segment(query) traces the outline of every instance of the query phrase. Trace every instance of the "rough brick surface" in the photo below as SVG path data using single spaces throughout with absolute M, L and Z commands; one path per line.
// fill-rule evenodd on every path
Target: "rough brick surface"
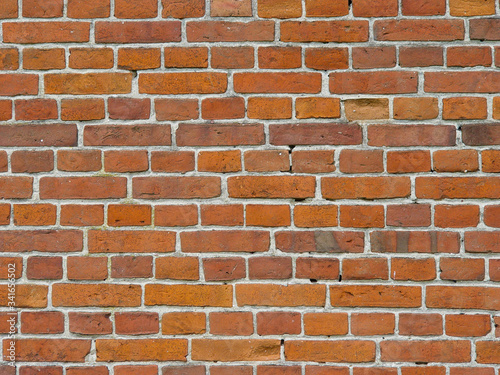
M 498 0 L 0 0 L 0 346 L 3 356 L 1 375 L 500 375 L 500 5 Z

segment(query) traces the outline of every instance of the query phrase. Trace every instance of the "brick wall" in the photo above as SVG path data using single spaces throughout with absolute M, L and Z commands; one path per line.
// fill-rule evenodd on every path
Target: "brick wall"
M 4 359 L 0 375 L 496 375 L 500 366 L 500 256 L 500 33 L 499 2 L 493 0 L 125 0 L 0 0 L 0 252 L 0 312 Z M 9 311 L 9 279 L 16 279 L 15 306 Z M 11 313 L 17 317 L 17 332 L 9 338 Z M 15 342 L 15 367 L 8 365 L 11 341 Z

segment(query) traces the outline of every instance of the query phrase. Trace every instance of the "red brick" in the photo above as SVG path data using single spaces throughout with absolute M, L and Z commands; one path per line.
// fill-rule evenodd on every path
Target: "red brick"
M 102 362 L 146 361 L 158 360 L 159 361 L 184 361 L 187 354 L 187 340 L 183 339 L 136 339 L 132 340 L 128 339 L 96 339 L 96 349 L 97 361 Z
M 43 70 L 60 69 L 64 69 L 66 66 L 65 50 L 63 48 L 43 49 L 27 48 L 23 50 L 23 68 L 31 70 Z
M 495 173 L 496 172 L 500 172 L 500 151 L 496 150 L 486 150 L 482 151 L 482 168 L 483 172 L 491 172 Z
M 314 336 L 323 335 L 331 336 L 334 335 L 344 335 L 348 333 L 348 317 L 347 313 L 305 313 L 303 318 L 304 322 L 304 331 L 306 335 Z
M 188 42 L 232 42 L 255 41 L 270 41 L 274 40 L 274 21 L 263 21 L 239 22 L 215 21 L 210 21 L 188 22 L 186 26 L 186 33 Z
M 133 205 L 135 204 L 124 205 L 110 204 L 108 207 L 108 225 L 113 226 L 138 226 L 151 225 L 151 217 L 152 211 L 151 206 L 145 205 Z
M 40 280 L 47 279 L 55 280 L 57 279 L 61 279 L 63 275 L 63 266 L 61 257 L 37 257 L 36 256 L 28 258 L 26 276 L 27 274 L 28 279 Z
M 372 252 L 388 252 L 405 253 L 409 252 L 426 253 L 458 253 L 460 246 L 460 236 L 455 232 L 418 231 L 375 231 L 370 234 L 372 247 Z
M 486 71 L 477 71 L 464 73 L 459 71 L 451 71 L 447 72 L 426 72 L 424 76 L 425 80 L 424 85 L 424 92 L 441 93 L 497 93 L 500 88 L 500 73 L 495 71 L 490 72 Z
M 321 75 L 318 73 L 299 73 L 285 72 L 281 73 L 251 72 L 235 73 L 233 77 L 233 83 L 235 92 L 242 93 L 319 93 L 321 90 Z
M 81 18 L 105 18 L 110 16 L 110 0 L 68 0 L 68 7 L 67 9 L 68 17 L 80 19 Z
M 248 258 L 248 267 L 249 279 L 253 280 L 258 279 L 287 279 L 291 278 L 292 274 L 292 262 L 291 258 L 287 257 L 257 257 L 253 258 Z
M 444 15 L 446 11 L 446 0 L 402 0 L 402 11 L 403 15 L 408 16 L 427 16 Z
M 205 306 L 222 307 L 231 307 L 233 298 L 233 289 L 231 285 L 204 285 L 182 284 L 169 285 L 159 284 L 147 284 L 145 287 L 144 297 L 146 306 L 160 305 L 177 306 L 196 306 L 201 307 Z
M 405 47 L 401 46 L 399 50 L 399 62 L 400 66 L 405 67 L 417 67 L 440 66 L 444 65 L 443 51 L 443 47 Z
M 19 67 L 19 53 L 17 49 L 15 48 L 1 48 L 0 51 L 0 70 L 17 70 Z
M 110 313 L 90 313 L 68 312 L 69 322 L 69 331 L 73 333 L 81 334 L 86 335 L 99 335 L 108 334 L 112 333 L 112 324 L 110 318 Z
M 155 99 L 155 103 L 156 119 L 160 121 L 168 121 L 196 119 L 199 115 L 198 108 L 198 100 L 194 99 Z
M 118 67 L 122 69 L 133 70 L 139 70 L 152 69 L 159 68 L 161 64 L 161 50 L 158 48 L 120 48 L 118 51 Z
M 396 64 L 396 47 L 354 47 L 352 50 L 353 68 L 358 69 L 387 68 L 394 67 Z
M 162 257 L 160 258 L 156 258 L 155 265 L 155 277 L 158 279 L 189 280 L 199 280 L 199 263 L 197 257 Z
M 104 119 L 105 115 L 104 100 L 99 98 L 93 99 L 61 99 L 61 120 L 68 121 L 84 121 L 99 120 Z
M 128 120 L 149 119 L 150 115 L 150 108 L 151 104 L 149 99 L 139 99 L 125 98 L 113 97 L 108 99 L 108 110 L 110 119 Z
M 52 204 L 14 204 L 13 207 L 14 224 L 18 226 L 41 226 L 56 225 L 57 207 Z
M 436 273 L 435 260 L 431 258 L 414 259 L 410 258 L 391 258 L 391 278 L 395 280 L 426 281 L 436 279 Z
M 43 199 L 91 199 L 114 198 L 122 198 L 126 196 L 126 179 L 122 177 L 42 177 L 40 180 L 40 197 Z
M 238 47 L 221 47 L 215 46 L 211 48 L 211 64 L 212 68 L 221 69 L 237 69 L 254 68 L 254 51 L 253 47 L 246 46 Z
M 260 47 L 258 50 L 259 69 L 289 69 L 300 68 L 302 64 L 301 47 Z M 274 3 L 273 6 L 279 7 L 280 3 Z M 284 0 L 290 2 L 296 0 Z M 268 2 L 270 0 L 263 0 Z
M 260 312 L 256 314 L 257 316 L 257 332 L 260 336 L 269 335 L 298 334 L 301 332 L 301 317 L 299 313 L 287 312 Z
M 462 40 L 464 37 L 464 25 L 463 20 L 431 19 L 403 19 L 399 20 L 379 20 L 374 22 L 374 30 L 375 40 L 390 41 L 445 41 Z
M 306 0 L 305 4 L 306 12 L 306 17 L 331 17 L 344 16 L 349 13 L 349 4 L 347 0 L 342 0 L 334 2 L 327 1 L 323 0 Z
M 16 120 L 22 120 L 26 121 L 37 120 L 41 120 L 58 119 L 58 113 L 57 104 L 55 100 L 51 99 L 30 99 L 28 100 L 15 100 L 15 116 Z
M 351 285 L 349 286 L 330 286 L 330 292 L 331 306 L 336 307 L 420 307 L 421 303 L 421 288 L 417 286 L 404 286 L 382 285 Z
M 232 119 L 243 118 L 245 115 L 245 101 L 243 97 L 225 97 L 223 98 L 207 98 L 202 100 L 201 108 L 202 114 L 202 118 L 211 120 L 224 119 Z
M 18 15 L 18 2 L 14 0 L 7 0 L 2 3 L 2 8 L 0 11 L 0 18 L 4 19 L 11 18 L 16 18 Z
M 448 341 L 444 340 L 420 341 L 402 341 L 388 340 L 381 343 L 381 355 L 382 361 L 409 362 L 469 362 L 471 357 L 470 352 L 470 342 L 464 340 Z
M 45 375 L 62 375 L 63 373 L 63 368 L 58 366 L 22 366 L 19 370 L 19 374 L 22 375 L 37 375 L 41 373 Z M 15 371 L 15 367 L 11 367 L 9 368 L 14 370 L 14 372 L 10 373 L 11 372 L 5 372 L 5 375 L 15 375 Z M 0 368 L 0 369 L 4 370 L 1 367 Z
M 13 23 L 5 22 L 3 25 L 3 42 L 8 43 L 33 44 L 38 43 L 68 43 L 89 42 L 90 22 L 25 22 Z
M 211 0 L 211 8 L 210 15 L 213 17 L 233 17 L 242 16 L 240 17 L 252 16 L 252 4 L 250 0 L 246 0 L 242 1 L 238 0 Z
M 299 253 L 306 252 L 335 253 L 358 253 L 363 252 L 364 244 L 364 236 L 362 232 L 352 232 L 346 231 L 342 232 L 332 231 L 284 231 L 276 233 L 276 248 L 285 252 L 295 252 Z
M 329 86 L 331 94 L 392 94 L 417 93 L 418 78 L 416 72 L 400 71 L 389 71 L 385 72 L 353 72 L 329 73 Z
M 90 366 L 86 367 L 80 366 L 82 367 L 71 367 L 67 368 L 66 373 L 68 375 L 86 375 L 84 374 L 93 375 L 109 375 L 108 368 L 104 366 L 94 366 L 90 367 Z
M 290 119 L 292 116 L 292 98 L 268 98 L 252 97 L 248 98 L 247 117 L 254 119 Z
M 387 213 L 386 211 L 387 219 L 387 225 L 403 227 L 419 227 L 423 226 L 427 227 L 431 225 L 431 212 L 430 205 L 424 204 L 409 204 L 407 205 L 391 205 L 387 206 Z
M 158 4 L 156 0 L 138 0 L 131 2 L 124 0 L 115 0 L 115 16 L 118 18 L 136 19 L 147 18 L 153 18 L 157 16 Z
M 445 324 L 446 334 L 450 336 L 467 337 L 478 337 L 487 335 L 491 329 L 491 317 L 488 315 L 465 315 L 461 314 L 459 315 L 446 315 L 446 320 Z
M 305 51 L 305 63 L 306 67 L 311 68 L 317 70 L 326 70 L 347 69 L 349 66 L 349 53 L 347 48 L 307 48 Z
M 443 177 L 439 178 L 429 177 L 416 177 L 416 196 L 419 198 L 441 199 L 446 198 L 487 198 L 494 199 L 500 197 L 500 192 L 498 184 L 495 177 Z M 476 189 L 477 185 L 483 185 L 481 190 Z
M 234 374 L 243 375 L 251 375 L 253 374 L 253 370 L 251 366 L 236 366 L 232 365 L 234 366 L 211 366 L 210 369 L 210 375 L 230 375 Z
M 426 286 L 426 306 L 433 308 L 475 309 L 489 310 L 498 308 L 498 298 L 499 292 L 497 288 L 490 287 L 470 286 Z
M 0 198 L 6 199 L 27 198 L 31 198 L 33 193 L 33 177 L 0 177 Z
M 492 66 L 492 58 L 491 49 L 487 47 L 448 47 L 447 50 L 447 66 L 460 67 L 487 66 Z
M 336 118 L 340 117 L 340 100 L 336 98 L 304 97 L 306 98 L 297 98 L 295 102 L 296 117 L 300 119 L 309 118 Z
M 434 170 L 441 172 L 470 172 L 479 170 L 478 159 L 478 154 L 476 150 L 440 150 L 433 152 Z
M 497 18 L 480 18 L 470 20 L 470 37 L 473 41 L 474 39 L 485 40 L 500 40 L 500 34 L 498 30 L 498 26 L 499 22 Z
M 4 251 L 9 252 L 23 252 L 30 251 L 53 252 L 76 252 L 82 250 L 83 242 L 83 235 L 81 231 L 75 230 L 42 230 L 44 231 L 28 230 L 19 231 L 13 230 L 5 230 L 0 232 L 0 241 L 3 241 Z
M 195 166 L 195 156 L 194 152 L 190 151 L 151 151 L 151 169 L 156 172 L 184 173 L 190 171 L 194 170 Z
M 400 173 L 423 172 L 431 172 L 431 162 L 430 151 L 387 151 L 387 171 L 390 173 Z M 385 139 L 389 139 L 388 137 Z
M 21 313 L 21 332 L 29 334 L 56 334 L 64 332 L 64 313 L 57 311 L 49 311 L 29 312 L 25 311 Z
M 209 314 L 210 328 L 210 333 L 214 335 L 231 336 L 247 336 L 253 334 L 253 314 L 250 312 L 213 312 Z
M 175 236 L 174 232 L 166 231 L 160 231 L 144 230 L 138 231 L 116 230 L 112 231 L 102 230 L 90 230 L 88 233 L 88 247 L 90 253 L 125 253 L 130 252 L 139 253 L 148 253 L 153 252 L 158 253 L 173 252 L 175 248 Z
M 108 275 L 108 258 L 104 257 L 67 257 L 67 275 L 69 280 L 105 280 Z
M 246 271 L 245 260 L 242 258 L 208 258 L 203 260 L 203 264 L 204 270 L 205 280 L 210 281 L 217 281 L 232 280 L 241 279 L 246 277 Z
M 488 110 L 487 105 L 486 98 L 462 97 L 457 98 L 447 98 L 443 99 L 443 119 L 448 120 L 480 119 L 486 119 Z
M 75 339 L 39 339 L 27 338 L 25 339 L 19 339 L 15 340 L 16 354 L 16 362 L 30 362 L 34 361 L 41 362 L 55 362 L 63 358 L 65 362 L 85 362 L 85 356 L 89 354 L 91 347 L 91 340 Z M 7 356 L 8 343 L 10 339 L 3 340 L 4 350 L 4 356 Z
M 139 172 L 148 170 L 148 155 L 147 151 L 138 151 L 113 150 L 109 151 L 104 151 L 104 169 L 108 172 Z
M 385 335 L 394 333 L 395 325 L 395 319 L 394 314 L 390 313 L 355 313 L 351 315 L 351 330 L 353 334 L 361 336 L 381 335 Z
M 496 145 L 500 144 L 500 126 L 496 126 L 495 124 L 467 124 L 462 126 L 462 140 L 465 144 L 474 146 L 491 145 Z
M 356 124 L 339 124 L 335 123 L 317 124 L 302 124 L 281 124 L 271 125 L 269 129 L 270 137 L 270 143 L 274 145 L 350 145 L 361 144 L 362 140 L 362 136 L 361 127 Z
M 184 1 L 180 3 L 175 0 L 162 0 L 162 4 L 163 8 L 162 15 L 163 18 L 183 18 L 202 17 L 205 13 L 205 2 L 202 0 L 190 0 Z
M 104 205 L 61 205 L 60 221 L 61 225 L 78 226 L 93 226 L 102 225 L 104 221 Z
M 76 95 L 99 94 L 125 94 L 131 92 L 132 78 L 131 73 L 87 73 L 83 74 L 71 73 L 63 74 L 47 74 L 44 76 L 45 88 L 45 93 L 50 94 L 65 94 Z
M 198 211 L 196 205 L 167 205 L 169 206 L 164 205 L 162 206 L 155 206 L 155 226 L 182 226 L 190 226 L 198 224 Z
M 158 333 L 159 331 L 159 320 L 158 313 L 148 312 L 117 312 L 115 315 L 115 333 L 123 335 L 142 335 Z
M 244 158 L 245 170 L 252 172 L 288 171 L 290 170 L 289 154 L 286 150 L 250 150 L 244 152 Z
M 264 231 L 249 230 L 245 231 L 241 230 L 229 230 L 225 231 L 219 230 L 209 231 L 184 232 L 180 234 L 182 251 L 187 253 L 226 252 L 264 252 L 269 250 L 269 233 Z
M 292 171 L 298 173 L 326 173 L 335 171 L 334 151 L 312 150 L 314 151 L 292 151 Z
M 244 210 L 243 205 L 239 204 L 231 204 L 217 205 L 213 204 L 211 205 L 201 205 L 200 215 L 201 219 L 201 224 L 204 226 L 218 225 L 219 226 L 242 226 L 244 222 Z
M 369 29 L 368 21 L 311 21 L 307 22 L 295 21 L 286 21 L 281 23 L 280 28 L 280 40 L 284 42 L 334 42 L 339 43 L 366 42 L 368 39 Z
M 258 12 L 258 16 L 262 18 L 296 18 L 302 16 L 302 4 L 300 0 L 258 0 L 257 4 Z
M 108 69 L 113 68 L 114 62 L 113 50 L 110 48 L 70 48 L 69 65 L 70 68 L 79 69 Z
M 204 47 L 171 47 L 164 49 L 165 67 L 170 68 L 208 68 L 208 48 Z
M 221 183 L 219 177 L 202 177 L 191 176 L 187 177 L 135 177 L 133 180 L 133 198 L 158 199 L 179 199 L 202 198 L 210 198 L 219 196 L 221 192 Z
M 166 313 L 162 315 L 162 334 L 172 335 L 195 334 L 205 333 L 206 321 L 205 314 L 200 312 L 173 312 L 171 313 Z
M 403 147 L 424 146 L 454 146 L 456 143 L 456 131 L 454 126 L 440 125 L 368 125 L 368 145 L 373 146 Z
M 295 277 L 299 279 L 322 280 L 337 280 L 339 277 L 339 262 L 337 259 L 323 258 L 297 258 L 296 263 L 296 272 Z
M 326 289 L 324 285 L 309 285 L 305 284 L 293 285 L 261 284 L 236 284 L 236 295 L 238 306 L 270 306 L 283 307 L 287 306 L 291 307 L 298 306 L 324 306 L 326 295 Z
M 12 117 L 12 101 L 10 100 L 0 100 L 0 121 L 6 121 L 11 119 Z
M 177 42 L 181 41 L 181 24 L 177 21 L 146 21 L 132 22 L 128 21 L 116 22 L 98 21 L 95 25 L 95 39 L 97 43 L 154 43 Z
M 360 199 L 358 198 L 368 199 L 391 198 L 406 197 L 410 195 L 410 182 L 408 178 L 404 177 L 322 177 L 322 196 L 326 199 Z
M 395 0 L 386 1 L 376 0 L 359 0 L 354 2 L 353 3 L 353 13 L 355 17 L 392 17 L 397 16 L 398 12 L 398 2 Z
M 138 373 L 142 375 L 157 375 L 158 373 L 158 369 L 156 365 L 144 365 L 140 366 L 126 365 L 118 365 L 114 366 L 114 374 L 117 375 L 134 375 Z
M 479 207 L 472 205 L 436 205 L 435 210 L 434 219 L 436 227 L 451 228 L 455 228 L 474 227 L 478 225 L 479 221 Z
M 341 151 L 339 161 L 339 170 L 344 173 L 370 173 L 383 172 L 384 168 L 383 163 L 383 150 L 354 150 L 346 149 Z
M 365 205 L 351 206 L 342 205 L 340 208 L 340 227 L 347 227 L 364 228 L 375 227 L 384 227 L 384 206 L 369 206 Z
M 368 362 L 372 362 L 375 358 L 375 344 L 373 341 L 355 340 L 346 340 L 330 341 L 290 340 L 285 343 L 285 358 L 290 361 L 304 361 L 327 362 L 349 362 L 353 363 Z
M 2 74 L 0 77 L 0 96 L 32 95 L 38 95 L 38 76 L 31 74 Z
M 228 188 L 229 196 L 233 198 L 294 198 L 298 199 L 303 198 L 314 197 L 315 181 L 314 177 L 302 176 L 244 176 L 240 177 L 228 177 Z
M 198 365 L 186 365 L 182 366 L 172 366 L 164 367 L 162 373 L 162 375 L 204 375 L 206 374 L 206 370 L 204 366 Z
M 52 302 L 55 307 L 61 306 L 68 307 L 132 307 L 141 305 L 141 285 L 107 284 L 78 284 L 62 283 L 52 285 Z
M 440 258 L 440 278 L 444 280 L 484 280 L 485 274 L 485 264 L 484 259 L 464 258 Z
M 402 335 L 413 335 L 417 336 L 438 335 L 443 335 L 443 317 L 438 314 L 403 313 L 399 315 L 399 333 Z
M 347 258 L 342 261 L 342 278 L 346 280 L 368 280 L 375 279 L 388 280 L 389 276 L 388 261 L 383 258 L 359 258 L 349 259 Z
M 47 150 L 45 151 L 14 151 L 11 156 L 11 168 L 12 172 L 17 173 L 29 173 L 48 172 L 54 170 L 54 157 L 52 151 Z
M 280 359 L 280 341 L 275 339 L 253 339 L 249 340 L 231 339 L 194 339 L 192 342 L 192 359 L 198 361 L 219 361 L 223 362 L 242 361 L 267 361 Z
M 180 124 L 176 133 L 177 145 L 182 146 L 225 146 L 248 145 L 259 145 L 264 143 L 264 128 L 262 124 L 246 124 L 242 125 L 224 124 Z

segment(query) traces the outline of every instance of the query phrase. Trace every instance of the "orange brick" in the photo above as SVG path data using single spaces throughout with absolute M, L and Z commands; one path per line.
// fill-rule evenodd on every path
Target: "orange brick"
M 158 279 L 189 280 L 199 280 L 199 274 L 198 259 L 195 257 L 160 257 L 155 260 L 156 267 L 155 270 L 155 277 Z
M 202 172 L 217 172 L 224 173 L 241 171 L 241 152 L 238 150 L 230 150 L 228 151 L 203 151 L 199 152 L 198 157 L 198 170 Z
M 242 226 L 244 221 L 244 210 L 243 205 L 233 204 L 226 205 L 201 205 L 201 224 L 205 226 L 215 225 L 228 226 Z
M 248 100 L 248 104 L 247 113 L 248 117 L 254 119 L 290 119 L 292 116 L 292 98 L 276 98 L 250 97 Z
M 286 226 L 290 225 L 291 221 L 290 207 L 286 205 L 246 205 L 246 224 L 250 226 L 263 226 L 267 227 Z
M 395 280 L 427 281 L 435 279 L 436 275 L 435 262 L 433 258 L 416 259 L 408 258 L 393 258 L 391 261 L 391 278 Z
M 435 216 L 434 218 L 436 227 L 451 228 L 475 227 L 479 222 L 479 207 L 472 205 L 437 205 L 435 208 Z
M 296 226 L 301 227 L 309 227 L 313 228 L 318 227 L 330 227 L 337 226 L 337 215 L 338 207 L 334 205 L 322 205 L 318 206 L 302 205 L 297 205 L 294 209 L 294 222 Z
M 478 154 L 476 150 L 438 150 L 433 153 L 433 163 L 434 169 L 438 172 L 471 172 L 479 170 L 478 158 Z
M 353 313 L 351 316 L 351 332 L 355 335 L 361 336 L 384 335 L 393 334 L 395 327 L 395 316 L 391 313 Z
M 304 97 L 306 98 L 297 98 L 295 103 L 296 117 L 300 119 L 311 118 L 340 118 L 340 100 L 336 98 Z

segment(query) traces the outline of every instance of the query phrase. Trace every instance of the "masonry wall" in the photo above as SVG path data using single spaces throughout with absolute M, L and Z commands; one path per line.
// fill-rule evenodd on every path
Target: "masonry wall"
M 485 375 L 498 375 L 500 364 L 500 256 L 500 46 L 500 7 L 496 0 L 129 0 L 0 0 L 1 45 L 0 52 L 0 306 L 4 361 L 0 368 L 1 375 Z

